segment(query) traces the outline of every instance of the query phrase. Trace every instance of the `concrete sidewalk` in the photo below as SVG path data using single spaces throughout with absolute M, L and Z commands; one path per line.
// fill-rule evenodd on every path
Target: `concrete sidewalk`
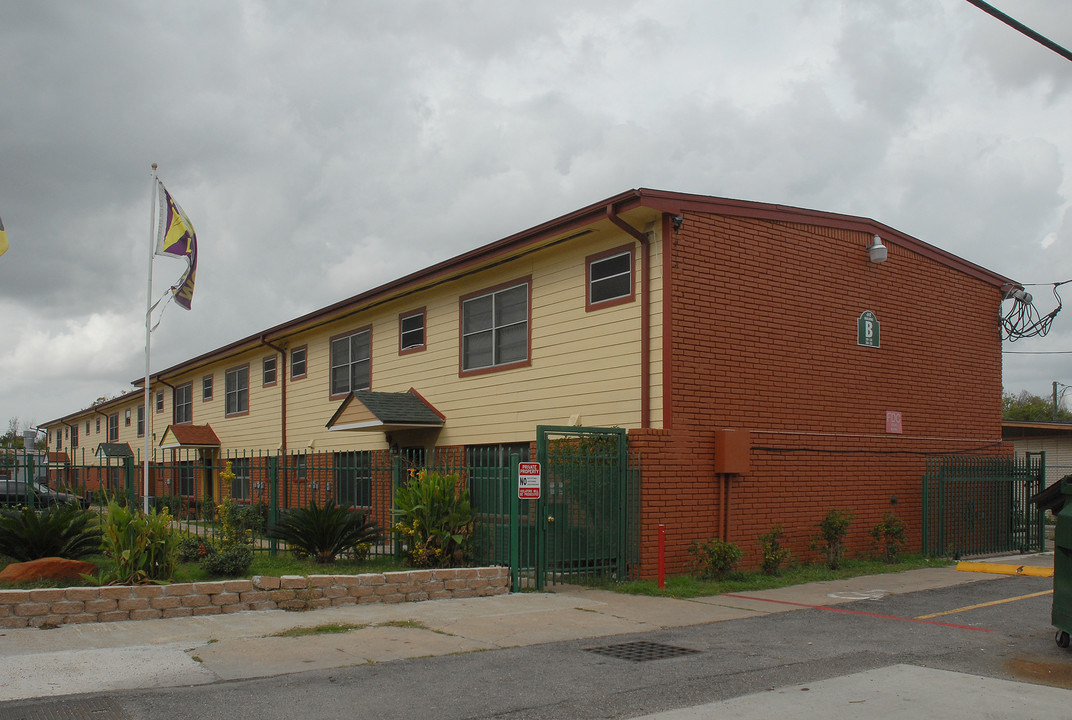
M 849 603 L 889 595 L 984 581 L 1002 576 L 957 570 L 951 566 L 795 586 L 771 590 L 682 600 L 629 595 L 577 587 L 558 588 L 553 592 L 395 604 L 350 605 L 298 613 L 282 611 L 243 612 L 226 615 L 61 626 L 53 629 L 20 628 L 0 631 L 0 701 L 116 690 L 212 683 L 222 680 L 273 676 L 309 670 L 641 632 L 795 611 L 801 607 Z M 1015 566 L 1052 564 L 1051 554 L 988 560 Z M 344 634 L 322 632 L 293 636 L 286 633 L 329 625 L 354 626 Z M 659 717 L 702 717 L 666 714 Z

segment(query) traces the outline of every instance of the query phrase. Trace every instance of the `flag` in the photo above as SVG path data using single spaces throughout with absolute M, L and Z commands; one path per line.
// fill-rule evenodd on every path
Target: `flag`
M 5 230 L 3 224 L 2 219 L 0 219 L 0 257 L 7 251 L 9 246 Z
M 186 258 L 188 266 L 185 272 L 171 289 L 177 304 L 185 309 L 190 310 L 194 287 L 197 259 L 196 235 L 191 222 L 181 208 L 168 193 L 162 182 L 158 181 L 161 194 L 160 210 L 156 254 L 169 256 Z

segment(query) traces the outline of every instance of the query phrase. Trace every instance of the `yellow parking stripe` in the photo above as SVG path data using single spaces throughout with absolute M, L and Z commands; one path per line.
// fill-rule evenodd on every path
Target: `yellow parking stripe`
M 999 600 L 962 607 L 951 610 L 918 616 L 913 619 L 922 620 L 931 619 L 937 617 L 954 614 L 975 609 L 1026 599 L 1052 594 L 1053 589 L 1039 592 L 1016 597 Z

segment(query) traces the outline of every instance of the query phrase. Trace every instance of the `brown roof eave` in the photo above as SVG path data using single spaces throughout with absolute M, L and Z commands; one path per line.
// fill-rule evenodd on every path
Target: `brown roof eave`
M 739 217 L 817 225 L 878 235 L 883 239 L 905 248 L 1002 289 L 1023 288 L 1017 282 L 869 218 L 775 204 L 703 196 L 647 189 L 637 191 L 642 205 L 669 213 L 702 212 Z

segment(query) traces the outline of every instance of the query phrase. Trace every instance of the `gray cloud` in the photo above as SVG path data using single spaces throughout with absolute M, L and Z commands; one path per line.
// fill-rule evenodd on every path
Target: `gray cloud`
M 192 313 L 170 307 L 152 341 L 155 370 L 631 187 L 645 186 L 810 207 L 869 216 L 1025 283 L 1072 279 L 1070 207 L 1072 64 L 966 4 L 920 0 L 810 3 L 797 1 L 719 2 L 374 3 L 184 2 L 153 6 L 135 2 L 81 3 L 46 1 L 0 4 L 0 207 L 12 248 L 0 261 L 0 306 L 6 330 L 0 352 L 0 416 L 48 420 L 125 389 L 142 370 L 151 163 L 190 216 L 199 235 L 199 272 Z M 1045 393 L 1051 380 L 1072 382 L 1061 355 L 1008 355 L 1006 387 Z M 1009 9 L 1059 43 L 1072 44 L 1072 8 L 1033 0 Z M 1050 337 L 1009 348 L 1072 350 L 1072 326 L 1060 315 Z M 181 261 L 154 261 L 156 295 L 182 273 Z

